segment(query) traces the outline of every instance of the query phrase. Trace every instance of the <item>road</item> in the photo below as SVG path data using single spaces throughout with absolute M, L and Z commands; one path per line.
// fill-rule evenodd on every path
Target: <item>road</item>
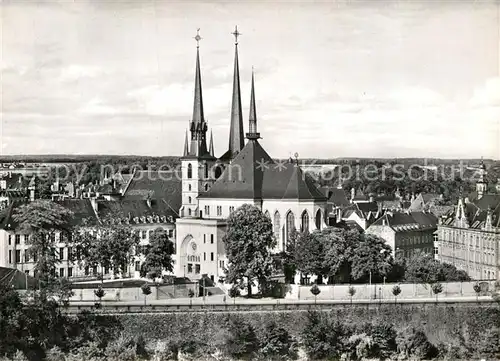
M 396 301 L 392 300 L 352 300 L 333 300 L 320 300 L 316 302 L 309 300 L 265 299 L 251 299 L 239 298 L 234 300 L 230 299 L 225 303 L 220 300 L 207 297 L 204 303 L 202 298 L 185 299 L 153 300 L 145 303 L 141 301 L 123 301 L 119 302 L 103 301 L 98 312 L 107 314 L 150 313 L 197 312 L 250 312 L 279 311 L 292 312 L 300 310 L 310 310 L 315 309 L 330 310 L 334 308 L 359 307 L 368 308 L 387 307 L 391 306 L 398 307 L 410 307 L 414 306 L 423 307 L 446 307 L 450 306 L 467 307 L 497 307 L 498 303 L 493 301 L 491 297 L 455 297 L 442 298 L 437 300 L 433 298 L 405 299 Z M 75 313 L 85 310 L 95 310 L 95 305 L 93 301 L 72 301 L 66 309 L 70 313 Z

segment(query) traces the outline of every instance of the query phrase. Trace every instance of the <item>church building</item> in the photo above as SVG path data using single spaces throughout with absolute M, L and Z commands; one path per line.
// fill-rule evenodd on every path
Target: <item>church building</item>
M 221 156 L 215 158 L 212 135 L 207 148 L 207 136 L 208 126 L 204 116 L 199 49 L 199 34 L 195 38 L 198 43 L 196 57 L 194 105 L 193 114 L 186 137 L 183 156 L 181 160 L 182 178 L 182 204 L 176 224 L 176 275 L 196 280 L 206 275 L 216 282 L 224 277 L 227 264 L 223 241 L 227 226 L 226 219 L 237 208 L 244 204 L 251 204 L 257 207 L 271 219 L 277 243 L 276 253 L 285 249 L 292 231 L 311 231 L 326 227 L 327 199 L 318 188 L 311 177 L 300 168 L 297 160 L 279 161 L 272 159 L 259 142 L 260 136 L 257 127 L 258 121 L 255 100 L 255 90 L 254 77 L 252 72 L 249 126 L 245 144 L 240 88 L 238 52 L 238 38 L 239 34 L 237 27 L 233 34 L 235 38 L 235 50 L 232 101 L 228 150 Z

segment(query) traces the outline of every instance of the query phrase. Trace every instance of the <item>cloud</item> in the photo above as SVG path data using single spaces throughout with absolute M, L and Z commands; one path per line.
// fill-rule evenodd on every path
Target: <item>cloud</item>
M 470 104 L 474 107 L 487 107 L 491 106 L 493 107 L 500 106 L 500 77 L 495 77 L 487 80 L 484 85 L 475 89 L 473 96 L 470 101 Z
M 96 66 L 91 66 L 72 64 L 61 69 L 60 78 L 61 81 L 73 81 L 78 80 L 82 78 L 92 77 L 96 77 L 101 73 L 101 69 Z

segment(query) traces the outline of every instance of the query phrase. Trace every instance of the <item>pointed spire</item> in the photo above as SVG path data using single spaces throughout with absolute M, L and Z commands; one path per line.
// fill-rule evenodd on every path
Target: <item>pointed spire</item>
M 185 140 L 183 156 L 188 156 L 189 151 L 188 142 L 188 134 L 187 129 L 185 135 Z
M 206 134 L 208 128 L 204 116 L 201 75 L 199 49 L 199 42 L 202 38 L 199 34 L 199 29 L 197 29 L 197 34 L 194 38 L 197 43 L 196 59 L 195 80 L 194 100 L 193 109 L 193 113 L 189 128 L 191 135 L 191 139 L 187 153 L 185 149 L 186 156 L 193 156 L 198 157 L 207 155 L 208 151 L 207 149 Z
M 250 106 L 249 117 L 249 131 L 246 136 L 247 136 L 247 139 L 259 139 L 260 135 L 257 131 L 257 119 L 256 112 L 255 97 L 254 80 L 254 76 L 253 67 L 252 69 L 251 92 Z
M 234 32 L 232 33 L 235 37 L 235 52 L 234 67 L 233 86 L 232 101 L 231 116 L 230 127 L 229 150 L 232 156 L 236 155 L 244 146 L 243 122 L 241 100 L 239 68 L 238 53 L 238 38 L 241 34 L 236 27 Z
M 214 151 L 213 136 L 212 129 L 211 132 L 210 137 L 209 150 L 209 154 L 212 156 L 214 156 Z

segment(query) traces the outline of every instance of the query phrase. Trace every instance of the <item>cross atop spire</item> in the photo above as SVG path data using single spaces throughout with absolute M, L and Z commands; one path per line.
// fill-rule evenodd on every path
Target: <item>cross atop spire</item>
M 198 28 L 197 31 L 197 33 L 195 37 L 192 37 L 196 40 L 197 44 L 197 48 L 199 48 L 199 42 L 202 38 L 199 34 L 200 28 Z
M 231 34 L 234 35 L 235 39 L 235 45 L 238 45 L 238 37 L 242 35 L 238 30 L 237 26 L 235 26 L 235 31 Z

